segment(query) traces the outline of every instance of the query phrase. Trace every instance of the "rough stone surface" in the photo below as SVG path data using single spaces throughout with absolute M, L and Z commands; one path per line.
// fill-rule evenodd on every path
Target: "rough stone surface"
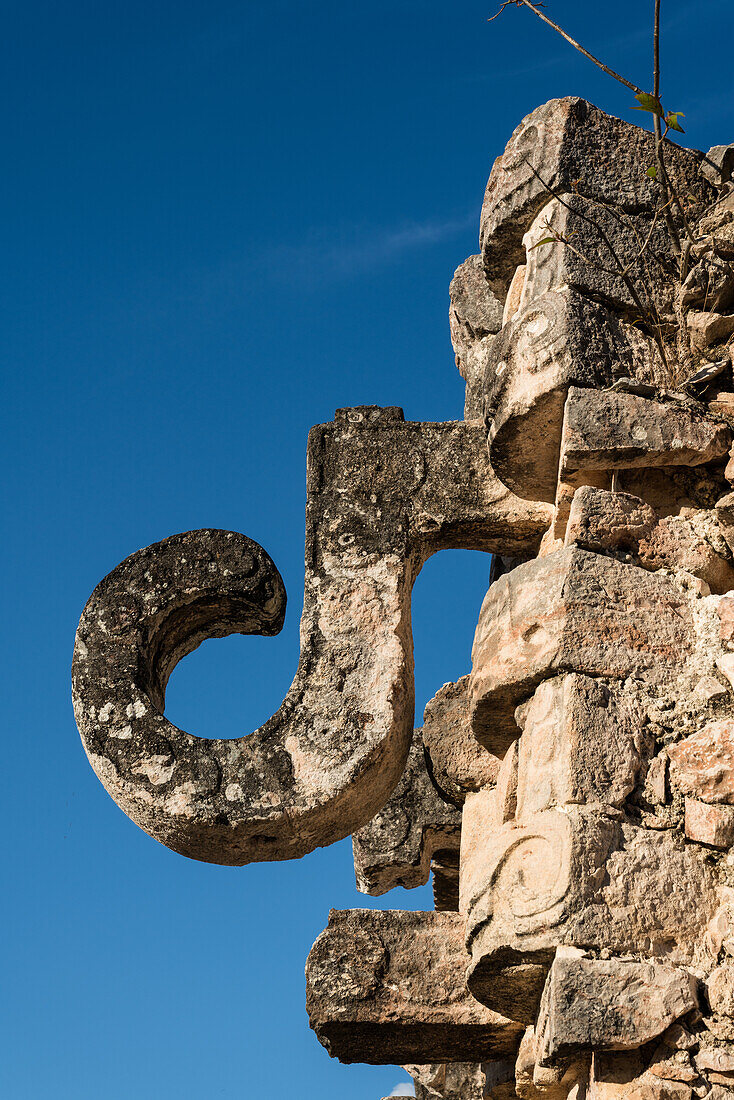
M 684 596 L 667 578 L 572 547 L 517 567 L 490 587 L 481 610 L 472 653 L 473 666 L 469 686 L 471 724 L 479 741 L 499 757 L 519 732 L 514 716 L 515 707 L 529 697 L 542 679 L 566 670 L 614 678 L 631 675 L 665 680 L 679 668 L 692 648 L 691 615 Z M 606 593 L 603 602 L 598 599 L 599 591 Z
M 691 798 L 685 798 L 685 834 L 689 839 L 715 848 L 726 849 L 734 843 L 734 807 L 713 805 Z
M 560 193 L 578 190 L 579 194 L 627 209 L 651 209 L 657 196 L 657 185 L 646 176 L 646 167 L 655 162 L 652 134 L 606 114 L 583 99 L 569 97 L 548 102 L 524 118 L 514 132 L 502 156 L 495 161 L 486 190 L 481 217 L 480 242 L 487 277 L 496 294 L 503 298 L 515 269 L 523 260 L 522 238 L 528 226 L 549 200 L 548 186 Z M 670 172 L 680 188 L 708 202 L 716 193 L 700 176 L 701 154 L 671 144 Z M 613 170 L 599 171 L 600 165 L 613 166 Z
M 559 949 L 550 970 L 543 993 L 537 1026 L 539 1061 L 551 1066 L 582 1052 L 601 1050 L 621 1050 L 638 1048 L 658 1037 L 674 1022 L 698 1006 L 695 978 L 687 971 L 658 963 L 614 958 L 606 960 L 580 957 L 575 953 Z
M 613 492 L 590 486 L 583 486 L 576 491 L 573 497 L 564 539 L 566 546 L 574 546 L 599 553 L 610 551 L 636 551 L 640 540 L 650 535 L 657 522 L 655 511 L 644 501 L 632 494 L 621 492 Z
M 671 783 L 684 793 L 707 803 L 734 805 L 734 722 L 728 719 L 709 721 L 701 730 L 680 742 L 668 747 Z
M 651 300 L 661 317 L 672 315 L 674 288 L 677 280 L 671 255 L 668 231 L 662 219 L 655 220 L 650 212 L 630 215 L 572 192 L 551 198 L 534 221 L 523 240 L 527 258 L 520 309 L 548 291 L 567 286 L 616 310 L 631 320 L 639 314 L 638 302 Z M 640 256 L 642 241 L 648 241 L 644 256 Z M 626 271 L 626 278 L 621 277 L 620 270 Z
M 587 676 L 571 674 L 546 681 L 540 685 L 525 708 L 522 720 L 523 733 L 519 742 L 516 819 L 520 823 L 533 815 L 555 807 L 572 804 L 599 803 L 621 808 L 634 788 L 637 776 L 651 751 L 650 739 L 645 736 L 640 708 L 629 703 L 622 694 Z
M 401 410 L 364 407 L 338 412 L 335 422 L 312 429 L 308 446 L 306 567 L 301 656 L 295 680 L 279 711 L 258 731 L 238 740 L 204 740 L 178 730 L 163 716 L 164 685 L 178 659 L 205 639 L 233 632 L 277 632 L 284 608 L 283 586 L 271 561 L 250 539 L 224 532 L 189 532 L 134 554 L 102 581 L 86 605 L 78 630 L 73 666 L 74 710 L 88 757 L 107 790 L 136 823 L 173 849 L 197 859 L 230 864 L 296 857 L 364 826 L 382 806 L 401 776 L 414 727 L 410 589 L 422 562 L 438 549 L 454 547 L 529 552 L 547 523 L 546 507 L 519 501 L 491 474 L 480 425 L 404 423 Z
M 425 707 L 422 735 L 430 773 L 435 784 L 445 797 L 457 805 L 462 805 L 467 794 L 495 783 L 499 769 L 499 760 L 480 745 L 474 737 L 469 722 L 468 675 L 455 682 L 445 684 Z
M 450 286 L 450 306 L 449 313 L 450 333 L 458 370 L 466 383 L 465 419 L 480 419 L 482 414 L 482 388 L 491 341 L 502 325 L 503 306 L 490 289 L 484 273 L 481 256 L 471 256 L 457 268 Z
M 624 376 L 655 375 L 659 372 L 654 345 L 632 326 L 624 323 L 615 313 L 566 287 L 536 297 L 494 338 L 488 355 L 484 392 L 484 415 L 489 437 L 492 466 L 502 481 L 521 497 L 552 502 L 555 496 L 565 400 L 570 386 L 603 387 Z
M 561 467 L 561 475 L 580 470 L 603 470 L 678 465 L 695 466 L 723 459 L 728 454 L 732 435 L 725 426 L 708 420 L 682 405 L 656 401 L 630 394 L 572 389 L 569 393 L 564 415 Z
M 638 544 L 637 555 L 640 565 L 653 570 L 664 568 L 671 570 L 684 571 L 705 581 L 713 593 L 722 594 L 734 588 L 734 566 L 731 561 L 716 549 L 700 529 L 700 524 L 687 518 L 671 516 L 663 518 Z
M 416 730 L 404 773 L 395 790 L 382 809 L 369 823 L 353 834 L 353 850 L 357 888 L 365 894 L 380 895 L 397 886 L 409 889 L 427 883 L 434 855 L 447 849 L 459 853 L 461 812 L 442 798 L 433 783 L 427 768 L 424 746 L 420 730 Z
M 439 1062 L 489 1062 L 515 1053 L 523 1028 L 483 1007 L 469 995 L 464 985 L 465 957 L 463 944 L 464 922 L 459 914 L 449 914 L 359 910 L 331 911 L 327 928 L 315 942 L 306 965 L 308 1015 L 319 1040 L 339 1061 L 378 1064 L 428 1063 L 429 1051 Z

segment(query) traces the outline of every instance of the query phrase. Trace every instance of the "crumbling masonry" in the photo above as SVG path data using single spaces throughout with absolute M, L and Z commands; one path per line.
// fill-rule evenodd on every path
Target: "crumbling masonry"
M 90 763 L 113 798 L 148 833 L 184 856 L 226 864 L 295 858 L 352 834 L 358 886 L 370 895 L 433 881 L 436 912 L 334 911 L 307 959 L 307 1008 L 318 1039 L 341 1061 L 406 1065 L 421 1100 L 526 1097 L 541 1100 L 686 1100 L 734 1096 L 734 462 L 734 183 L 734 147 L 716 147 L 707 155 L 668 145 L 668 172 L 688 211 L 680 258 L 661 214 L 651 135 L 576 99 L 551 101 L 523 120 L 492 170 L 481 215 L 480 253 L 461 264 L 451 286 L 450 328 L 467 395 L 462 422 L 409 423 L 398 408 L 345 408 L 309 435 L 304 605 L 299 670 L 281 707 L 259 730 L 238 740 L 203 740 L 177 729 L 163 716 L 166 681 L 177 661 L 204 639 L 233 633 L 276 634 L 283 622 L 286 595 L 277 569 L 263 549 L 242 535 L 218 530 L 188 531 L 132 555 L 98 585 L 81 616 L 73 663 L 75 713 Z M 414 732 L 411 585 L 428 556 L 450 547 L 492 552 L 494 576 L 480 611 L 469 675 L 440 689 Z M 652 309 L 641 317 L 633 286 L 641 286 Z

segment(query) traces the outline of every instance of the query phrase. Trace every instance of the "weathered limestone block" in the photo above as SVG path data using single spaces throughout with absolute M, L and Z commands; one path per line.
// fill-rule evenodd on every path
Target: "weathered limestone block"
M 485 380 L 484 415 L 488 433 L 492 466 L 500 480 L 521 497 L 552 502 L 555 498 L 565 399 L 570 386 L 603 388 L 622 376 L 656 376 L 658 369 L 656 347 L 634 327 L 623 322 L 615 313 L 568 288 L 558 288 L 534 299 L 492 340 Z
M 461 815 L 458 809 L 444 800 L 434 785 L 427 769 L 421 730 L 416 730 L 404 773 L 394 792 L 380 811 L 369 823 L 353 834 L 353 850 L 357 888 L 365 894 L 380 895 L 397 886 L 410 889 L 428 882 L 433 856 L 445 848 L 458 852 L 460 841 Z
M 646 305 L 651 300 L 661 317 L 673 313 L 673 295 L 677 280 L 668 230 L 662 218 L 656 221 L 650 212 L 630 215 L 620 210 L 599 204 L 574 192 L 551 198 L 531 225 L 523 240 L 527 258 L 520 308 L 526 308 L 536 297 L 566 285 L 632 318 L 640 313 L 634 294 Z M 625 270 L 627 281 L 621 275 L 620 270 Z
M 469 683 L 470 719 L 475 735 L 493 754 L 501 756 L 519 731 L 514 716 L 515 707 L 530 696 L 541 680 L 567 670 L 616 679 L 632 675 L 664 683 L 679 670 L 692 650 L 691 615 L 686 599 L 668 578 L 586 551 L 568 548 L 519 566 L 490 587 L 481 610 L 472 653 L 473 665 Z
M 713 805 L 689 797 L 685 798 L 685 817 L 684 822 L 685 834 L 689 839 L 715 848 L 726 849 L 734 845 L 734 807 Z
M 461 376 L 466 381 L 465 420 L 482 418 L 482 389 L 491 340 L 502 326 L 503 305 L 491 291 L 484 272 L 481 256 L 471 256 L 458 267 L 451 282 L 449 318 L 451 339 L 455 354 L 457 367 Z
M 441 1062 L 477 1062 L 497 1060 L 515 1053 L 523 1029 L 516 1023 L 491 1012 L 472 998 L 465 986 L 464 920 L 459 914 L 356 910 L 330 911 L 328 928 L 317 938 L 307 961 L 307 1009 L 312 1027 L 330 1054 L 343 1062 L 365 1062 L 371 1064 L 428 1064 L 430 1057 Z
M 732 433 L 724 425 L 707 419 L 681 404 L 657 401 L 627 393 L 602 392 L 573 388 L 569 392 L 565 409 L 561 450 L 561 477 L 583 470 L 604 470 L 649 467 L 695 466 L 723 459 L 728 454 Z
M 648 537 L 657 523 L 656 513 L 644 500 L 630 493 L 610 491 L 590 486 L 584 486 L 574 491 L 564 538 L 566 547 L 573 545 L 593 552 L 622 551 L 636 552 L 640 539 Z
M 699 530 L 701 525 L 694 520 L 679 516 L 669 516 L 660 520 L 649 534 L 641 539 L 638 546 L 637 555 L 641 565 L 652 570 L 664 568 L 676 571 L 685 571 L 704 581 L 714 593 L 722 594 L 734 588 L 734 564 L 717 551 L 711 543 Z
M 585 958 L 576 950 L 559 948 L 549 972 L 543 993 L 536 1027 L 538 1059 L 541 1064 L 557 1065 L 583 1052 L 639 1048 L 662 1034 L 672 1023 L 698 1007 L 697 981 L 689 972 L 654 961 L 646 962 L 620 958 L 604 959 Z
M 422 735 L 432 780 L 445 797 L 457 805 L 462 805 L 468 793 L 495 784 L 499 769 L 499 760 L 479 744 L 473 734 L 469 723 L 468 676 L 464 676 L 454 683 L 446 683 L 425 707 Z
M 671 783 L 683 792 L 707 803 L 734 805 L 734 722 L 730 719 L 717 719 L 709 722 L 698 732 L 668 747 Z
M 417 1065 L 409 1064 L 402 1066 L 415 1082 L 416 1100 L 484 1100 L 486 1078 L 483 1065 L 476 1063 L 435 1063 L 426 1065 Z
M 178 660 L 205 639 L 235 632 L 276 633 L 283 618 L 284 593 L 276 568 L 256 543 L 228 532 L 188 532 L 134 554 L 102 581 L 86 605 L 78 630 L 73 666 L 75 715 L 90 762 L 111 795 L 137 824 L 176 851 L 197 859 L 228 864 L 297 857 L 360 829 L 384 804 L 402 774 L 414 726 L 410 591 L 422 563 L 440 548 L 530 553 L 548 522 L 547 508 L 518 500 L 493 476 L 480 424 L 405 424 L 401 410 L 364 407 L 338 411 L 335 422 L 314 428 L 308 437 L 306 567 L 301 655 L 294 682 L 278 712 L 255 733 L 236 740 L 199 739 L 174 727 L 163 715 L 165 683 Z
M 483 877 L 474 869 L 473 895 L 464 902 L 467 915 L 467 945 L 472 956 L 467 983 L 473 994 L 490 1008 L 525 1022 L 533 1022 L 548 969 L 558 946 L 580 944 L 622 954 L 638 952 L 642 943 L 651 955 L 665 955 L 670 962 L 685 963 L 696 954 L 706 926 L 717 907 L 714 873 L 702 849 L 681 843 L 671 832 L 649 830 L 625 823 L 611 809 L 604 813 L 598 805 L 545 812 L 518 823 L 508 822 L 485 838 Z
M 515 1068 L 516 1094 L 526 1100 L 567 1100 L 576 1084 L 585 1085 L 589 1075 L 589 1060 L 586 1056 L 563 1066 L 553 1067 L 539 1065 L 535 1027 L 528 1027 L 525 1032 L 521 1041 Z
M 709 975 L 706 981 L 706 990 L 710 1008 L 715 1015 L 734 1017 L 734 962 L 727 960 L 722 965 L 715 968 Z
M 634 787 L 637 776 L 653 748 L 643 729 L 643 712 L 628 697 L 587 676 L 569 674 L 543 682 L 522 709 L 516 801 L 516 820 L 520 823 L 532 815 L 556 807 L 597 802 L 621 808 Z
M 586 1100 L 692 1100 L 693 1094 L 691 1086 L 684 1082 L 662 1079 L 644 1068 L 643 1060 L 639 1052 L 599 1052 L 592 1060 L 592 1073 Z M 716 1099 L 709 1093 L 712 1100 Z
M 488 279 L 495 293 L 503 298 L 515 269 L 524 259 L 521 239 L 532 221 L 551 198 L 547 187 L 562 193 L 578 190 L 579 194 L 630 210 L 654 208 L 660 188 L 646 176 L 646 168 L 655 162 L 652 134 L 606 114 L 582 99 L 571 97 L 549 101 L 524 118 L 514 132 L 502 156 L 495 161 L 486 190 L 481 217 L 480 244 Z M 671 144 L 669 170 L 680 191 L 711 202 L 717 193 L 698 173 L 703 155 Z

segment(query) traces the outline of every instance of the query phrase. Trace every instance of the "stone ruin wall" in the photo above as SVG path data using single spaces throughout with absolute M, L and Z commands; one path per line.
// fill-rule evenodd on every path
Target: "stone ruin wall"
M 492 170 L 481 214 L 480 253 L 461 264 L 451 285 L 450 332 L 467 392 L 464 422 L 410 423 L 398 408 L 346 408 L 308 436 L 305 596 L 298 672 L 280 710 L 255 733 L 234 741 L 199 740 L 164 718 L 165 683 L 177 661 L 204 639 L 234 632 L 276 634 L 283 622 L 286 594 L 276 567 L 261 547 L 233 531 L 189 531 L 132 555 L 97 586 L 80 621 L 73 667 L 75 713 L 90 762 L 114 799 L 148 833 L 191 858 L 231 864 L 298 857 L 352 833 L 358 888 L 372 896 L 433 881 L 435 912 L 333 911 L 307 962 L 307 1008 L 315 1035 L 343 1062 L 405 1065 L 421 1100 L 566 1100 L 688 1100 L 734 1096 L 734 380 L 734 147 L 715 147 L 707 156 L 670 145 L 667 171 L 688 208 L 682 263 L 660 212 L 651 135 L 574 98 L 549 102 L 523 120 Z M 410 589 L 426 558 L 457 546 L 494 553 L 468 674 L 438 691 L 414 732 Z M 664 336 L 657 342 L 638 310 L 640 285 Z

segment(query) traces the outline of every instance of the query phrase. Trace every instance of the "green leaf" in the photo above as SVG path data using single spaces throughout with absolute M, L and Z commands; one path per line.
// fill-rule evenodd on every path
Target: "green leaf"
M 680 117 L 685 117 L 685 114 L 681 112 L 668 112 L 665 117 L 665 123 L 669 128 L 681 133 L 686 133 L 679 122 Z
M 631 109 L 647 111 L 654 114 L 661 118 L 664 118 L 664 113 L 660 99 L 648 93 L 643 92 L 634 95 L 640 106 Z
M 650 166 L 647 170 L 646 174 L 648 178 L 654 180 L 657 178 L 658 170 L 656 166 Z
M 531 248 L 531 250 L 546 244 L 552 243 L 556 243 L 557 238 L 553 237 L 546 237 L 535 243 Z

